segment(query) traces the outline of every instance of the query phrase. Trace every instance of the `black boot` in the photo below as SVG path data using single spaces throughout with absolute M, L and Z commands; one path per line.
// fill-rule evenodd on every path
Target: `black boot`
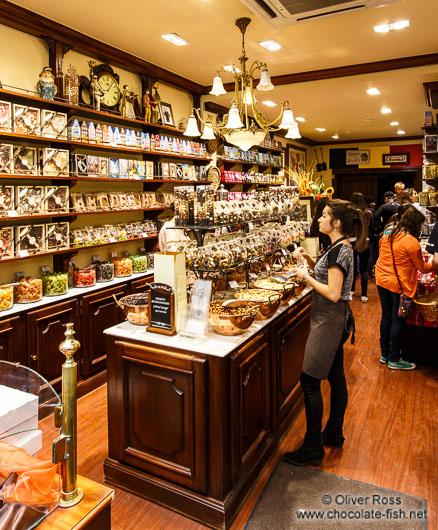
M 337 448 L 342 448 L 345 440 L 344 436 L 340 432 L 336 433 L 326 426 L 322 433 L 323 444 L 330 447 Z
M 304 466 L 309 464 L 314 465 L 320 465 L 324 456 L 325 452 L 323 446 L 311 446 L 304 444 L 298 449 L 292 452 L 288 452 L 284 454 L 284 459 L 288 462 L 297 465 Z

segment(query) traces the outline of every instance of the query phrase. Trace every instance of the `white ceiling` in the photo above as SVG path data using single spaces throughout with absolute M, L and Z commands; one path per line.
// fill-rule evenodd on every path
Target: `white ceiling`
M 405 0 L 386 7 L 367 9 L 310 21 L 275 30 L 238 0 L 132 0 L 125 5 L 116 0 L 78 0 L 68 3 L 55 0 L 20 0 L 15 3 L 204 85 L 210 84 L 215 71 L 224 64 L 237 63 L 241 50 L 241 34 L 233 22 L 244 15 L 253 19 L 246 33 L 246 51 L 251 63 L 255 58 L 267 62 L 272 76 L 434 53 L 438 52 L 437 24 L 438 20 L 438 0 Z M 408 136 L 421 134 L 425 102 L 422 82 L 438 80 L 438 64 L 388 72 L 277 86 L 273 92 L 260 93 L 259 102 L 269 99 L 278 103 L 288 98 L 296 116 L 305 116 L 307 122 L 300 124 L 301 135 L 318 141 L 330 141 L 333 134 L 338 133 L 341 140 L 398 136 L 388 122 L 396 120 Z M 403 19 L 410 19 L 410 28 L 383 34 L 374 33 L 373 26 Z M 177 47 L 160 38 L 160 34 L 176 32 L 190 42 L 189 46 Z M 273 38 L 283 46 L 282 50 L 270 52 L 259 46 L 257 42 Z M 364 91 L 371 87 L 380 88 L 381 96 L 369 96 Z M 392 109 L 392 114 L 382 115 L 379 110 L 384 104 Z M 221 104 L 229 103 L 228 95 L 212 99 Z M 276 112 L 261 105 L 266 116 L 274 116 Z M 232 81 L 232 74 L 223 74 L 224 81 Z M 322 134 L 314 130 L 322 126 L 328 130 Z

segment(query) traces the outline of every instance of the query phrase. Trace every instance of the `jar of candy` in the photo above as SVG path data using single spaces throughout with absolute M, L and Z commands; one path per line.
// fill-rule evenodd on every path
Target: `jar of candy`
M 147 256 L 145 255 L 129 255 L 130 260 L 131 259 L 132 263 L 132 267 L 133 273 L 142 273 L 147 271 Z
M 112 262 L 108 261 L 96 261 L 92 264 L 95 266 L 96 274 L 96 280 L 98 283 L 111 281 L 114 277 L 114 266 Z
M 43 292 L 42 281 L 41 279 L 37 279 L 30 276 L 17 279 L 14 291 L 15 298 L 15 302 L 20 304 L 23 303 L 29 303 L 36 302 L 42 299 Z
M 132 262 L 130 258 L 126 257 L 116 257 L 112 259 L 114 266 L 114 273 L 115 277 L 126 277 L 132 275 Z
M 44 296 L 56 296 L 64 294 L 68 292 L 68 277 L 67 273 L 49 273 L 44 274 L 42 279 L 43 287 L 43 292 Z
M 96 272 L 95 267 L 92 265 L 83 269 L 75 268 L 73 272 L 73 283 L 74 287 L 80 287 L 78 288 L 89 287 L 95 285 L 96 281 Z
M 12 308 L 14 303 L 14 287 L 11 285 L 1 285 L 0 288 L 0 311 L 2 311 L 7 310 Z

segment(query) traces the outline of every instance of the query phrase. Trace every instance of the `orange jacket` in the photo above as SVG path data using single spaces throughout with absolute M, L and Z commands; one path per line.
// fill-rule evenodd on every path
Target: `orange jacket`
M 417 290 L 417 270 L 423 273 L 427 273 L 432 271 L 432 264 L 424 262 L 419 242 L 415 237 L 409 234 L 402 233 L 396 235 L 393 241 L 393 248 L 396 266 L 404 294 L 410 297 L 415 297 Z M 392 254 L 388 235 L 384 235 L 381 239 L 379 244 L 380 250 L 375 272 L 376 284 L 395 293 L 400 293 L 398 281 L 394 269 Z

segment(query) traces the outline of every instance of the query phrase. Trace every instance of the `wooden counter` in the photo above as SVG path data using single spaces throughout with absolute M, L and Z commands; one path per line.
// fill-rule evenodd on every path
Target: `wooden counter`
M 205 343 L 193 346 L 174 338 L 148 333 L 142 328 L 125 323 L 106 330 L 108 377 L 109 456 L 104 463 L 105 481 L 141 496 L 215 528 L 224 529 L 228 527 L 277 446 L 281 437 L 302 407 L 302 395 L 299 383 L 305 344 L 310 324 L 310 293 L 304 292 L 299 298 L 282 307 L 271 320 L 257 322 L 241 337 L 225 337 L 211 333 Z

